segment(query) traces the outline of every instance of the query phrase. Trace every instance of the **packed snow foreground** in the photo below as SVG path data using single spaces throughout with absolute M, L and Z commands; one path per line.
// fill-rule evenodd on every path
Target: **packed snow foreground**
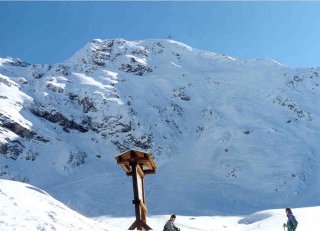
M 82 230 L 87 231 L 121 231 L 126 230 L 131 224 L 134 219 L 133 217 L 123 217 L 117 218 L 108 216 L 104 217 L 88 218 L 72 210 L 62 203 L 56 200 L 44 191 L 29 184 L 6 180 L 0 180 L 0 231 L 27 231 L 34 230 L 78 231 Z M 177 216 L 176 225 L 183 231 L 201 230 L 202 231 L 259 231 L 282 230 L 282 225 L 287 220 L 283 209 L 277 209 L 258 212 L 248 216 Z M 305 208 L 293 209 L 295 215 L 299 221 L 299 231 L 314 230 L 314 227 L 320 227 L 320 207 L 311 207 Z M 163 216 L 153 216 L 148 218 L 148 224 L 156 231 L 161 231 L 169 215 Z

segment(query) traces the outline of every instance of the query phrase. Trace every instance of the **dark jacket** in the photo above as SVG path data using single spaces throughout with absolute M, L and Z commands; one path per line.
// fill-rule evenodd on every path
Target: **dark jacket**
M 167 221 L 164 227 L 163 231 L 178 231 L 181 230 L 174 225 L 174 221 L 172 220 L 168 220 L 170 221 Z
M 288 213 L 287 216 L 288 217 L 287 226 L 288 231 L 295 231 L 297 227 L 298 223 L 295 217 L 292 213 Z

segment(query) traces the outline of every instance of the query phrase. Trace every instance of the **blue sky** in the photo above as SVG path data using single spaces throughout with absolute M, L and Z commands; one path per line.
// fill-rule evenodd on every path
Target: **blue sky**
M 196 48 L 225 54 L 242 59 L 261 58 L 270 58 L 290 66 L 301 67 L 315 67 L 320 66 L 320 2 L 0 2 L 0 57 L 10 56 L 23 59 L 31 63 L 54 63 L 61 62 L 69 57 L 86 43 L 95 38 L 107 39 L 114 38 L 122 38 L 130 40 L 165 38 L 169 35 L 174 39 Z

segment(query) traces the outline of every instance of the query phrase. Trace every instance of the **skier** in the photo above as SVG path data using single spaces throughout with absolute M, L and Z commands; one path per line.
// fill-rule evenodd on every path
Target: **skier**
M 172 214 L 170 218 L 166 223 L 164 227 L 163 231 L 179 231 L 181 230 L 174 225 L 175 218 L 176 220 L 176 215 L 174 214 Z
M 284 223 L 283 226 L 285 230 L 285 227 L 287 227 L 287 230 L 290 231 L 295 231 L 297 227 L 298 223 L 298 222 L 292 212 L 290 208 L 287 208 L 285 209 L 288 219 L 287 223 Z

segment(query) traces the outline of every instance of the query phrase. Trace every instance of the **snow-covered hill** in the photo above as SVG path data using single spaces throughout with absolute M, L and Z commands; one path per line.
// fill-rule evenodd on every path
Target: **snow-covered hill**
M 241 60 L 215 53 L 197 50 L 173 40 L 158 40 L 128 41 L 121 39 L 108 40 L 93 40 L 63 63 L 51 65 L 47 64 L 32 65 L 18 59 L 0 58 L 0 175 L 2 179 L 12 179 L 30 183 L 46 191 L 75 210 L 91 216 L 110 215 L 133 215 L 131 181 L 116 164 L 114 156 L 129 148 L 141 149 L 153 153 L 159 168 L 157 175 L 147 176 L 146 184 L 148 208 L 151 214 L 166 214 L 175 213 L 187 215 L 244 214 L 269 208 L 300 207 L 319 205 L 320 178 L 319 173 L 320 161 L 318 141 L 320 126 L 319 118 L 320 68 L 291 68 L 269 59 Z
M 0 229 L 4 231 L 19 230 L 19 231 L 34 230 L 74 230 L 78 231 L 83 230 L 100 230 L 98 231 L 106 230 L 101 227 L 95 222 L 73 211 L 60 202 L 56 200 L 44 191 L 38 188 L 28 184 L 5 180 L 0 180 L 0 197 L 1 203 L 0 210 L 1 214 L 0 223 Z
M 56 200 L 44 191 L 32 185 L 23 183 L 5 180 L 0 180 L 0 211 L 1 215 L 0 220 L 0 229 L 4 231 L 11 231 L 15 230 L 24 231 L 35 230 L 78 231 L 82 230 L 99 231 L 125 231 L 135 219 L 132 217 L 119 217 L 103 216 L 92 219 L 87 218 L 73 211 L 60 202 Z M 255 213 L 248 216 L 204 216 L 200 217 L 196 216 L 177 216 L 176 225 L 185 231 L 192 231 L 196 230 L 207 231 L 259 231 L 282 230 L 282 224 L 287 221 L 283 209 L 279 210 L 268 210 Z M 295 215 L 299 222 L 299 230 L 311 230 L 319 226 L 320 207 L 305 208 L 293 209 Z M 156 231 L 161 231 L 169 215 L 156 216 L 148 217 L 148 224 Z

